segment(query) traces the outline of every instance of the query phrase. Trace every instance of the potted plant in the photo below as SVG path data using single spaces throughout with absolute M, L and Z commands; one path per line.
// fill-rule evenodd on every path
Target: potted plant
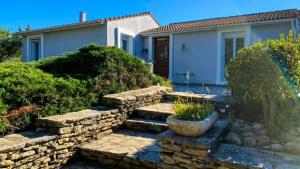
M 176 101 L 173 105 L 174 114 L 173 115 L 168 117 L 167 119 L 167 123 L 170 129 L 171 130 L 177 134 L 183 136 L 193 137 L 197 137 L 202 135 L 214 125 L 218 118 L 218 113 L 214 111 L 214 107 L 212 104 L 208 103 L 185 103 L 181 101 Z

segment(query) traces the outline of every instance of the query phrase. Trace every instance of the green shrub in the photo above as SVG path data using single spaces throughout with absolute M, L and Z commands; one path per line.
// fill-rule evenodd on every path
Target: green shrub
M 250 118 L 254 120 L 262 120 L 268 127 L 274 131 L 277 131 L 291 123 L 287 122 L 297 115 L 298 101 L 294 92 L 292 91 L 279 67 L 273 60 L 266 45 L 260 42 L 256 45 L 239 50 L 237 58 L 231 61 L 227 69 L 228 76 L 227 77 L 230 89 L 231 89 L 235 103 L 239 108 L 238 113 L 243 116 L 246 120 Z
M 77 53 L 66 54 L 64 57 L 51 58 L 36 62 L 30 63 L 5 62 L 0 64 L 0 116 L 1 120 L 0 127 L 0 132 L 7 130 L 7 126 L 23 129 L 30 125 L 36 117 L 41 117 L 65 113 L 82 109 L 100 104 L 103 95 L 110 93 L 120 92 L 126 90 L 148 87 L 153 84 L 157 83 L 149 68 L 138 59 L 129 55 L 121 50 L 116 48 L 91 45 L 80 49 Z M 35 109 L 30 112 L 26 111 L 26 106 L 33 106 Z
M 267 40 L 265 44 L 270 54 L 275 62 L 280 66 L 281 70 L 285 76 L 289 83 L 291 85 L 297 89 L 298 88 L 299 90 L 300 84 L 300 36 L 295 40 L 294 41 L 295 37 L 294 34 L 291 30 L 288 36 L 285 36 L 283 33 L 280 38 L 281 39 L 273 40 Z
M 36 105 L 36 109 L 31 113 L 38 117 L 65 113 L 71 111 L 82 109 L 90 106 L 96 102 L 95 94 L 89 90 L 89 83 L 83 80 L 81 81 L 67 77 L 66 79 L 53 77 L 53 75 L 45 73 L 41 70 L 37 69 L 33 65 L 21 63 L 0 63 L 0 91 L 1 89 L 0 97 L 2 100 L 2 104 L 0 101 L 0 107 L 3 111 L 7 110 L 9 111 L 18 109 L 21 107 L 29 105 Z M 20 116 L 23 120 L 32 118 L 31 116 L 27 117 L 22 114 Z
M 171 82 L 167 79 L 163 77 L 156 75 L 155 76 L 155 83 L 156 83 L 162 86 L 168 87 L 172 87 L 172 82 Z
M 7 61 L 16 60 L 20 61 L 21 51 L 21 37 L 9 31 L 0 28 L 0 62 Z
M 187 102 L 177 101 L 173 104 L 174 116 L 178 119 L 182 120 L 197 121 L 202 120 L 208 116 L 210 114 L 211 114 L 214 109 L 214 107 L 212 104 L 208 103 L 197 103 Z
M 46 72 L 50 73 L 58 77 L 70 77 L 75 78 L 81 80 L 90 80 L 95 86 L 96 92 L 99 96 L 99 98 L 105 94 L 119 92 L 126 90 L 141 88 L 147 87 L 153 84 L 155 81 L 151 72 L 149 68 L 137 58 L 133 57 L 129 55 L 125 52 L 119 49 L 112 47 L 106 47 L 94 45 L 91 45 L 86 47 L 82 48 L 77 52 L 72 54 L 68 54 L 64 57 L 60 58 L 53 58 L 47 59 L 43 61 L 35 63 L 37 67 L 41 69 Z

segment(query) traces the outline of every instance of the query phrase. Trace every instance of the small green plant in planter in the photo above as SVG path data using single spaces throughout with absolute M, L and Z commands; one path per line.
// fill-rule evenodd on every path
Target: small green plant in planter
M 177 101 L 173 104 L 174 115 L 171 116 L 167 118 L 167 123 L 170 129 L 171 130 L 177 134 L 183 136 L 193 137 L 197 137 L 202 135 L 214 125 L 218 118 L 218 113 L 213 110 L 215 109 L 212 104 L 204 102 L 205 103 L 197 103 Z
M 214 107 L 212 104 L 208 103 L 204 103 L 200 104 L 196 103 L 185 103 L 181 101 L 176 101 L 173 105 L 174 115 L 177 119 L 182 120 L 197 121 L 202 120 L 212 113 L 214 109 Z

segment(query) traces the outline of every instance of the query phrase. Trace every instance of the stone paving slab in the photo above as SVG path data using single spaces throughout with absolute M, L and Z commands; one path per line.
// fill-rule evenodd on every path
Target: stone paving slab
M 106 162 L 111 160 L 111 165 L 116 165 L 116 161 L 122 162 L 126 161 L 128 165 L 129 164 L 138 164 L 143 165 L 145 161 L 146 163 L 151 164 L 149 168 L 155 168 L 160 162 L 160 158 L 159 156 L 160 152 L 160 148 L 159 144 L 155 139 L 155 135 L 153 134 L 135 131 L 127 130 L 122 130 L 113 134 L 103 138 L 81 146 L 80 149 L 84 157 L 88 159 L 96 160 L 101 160 Z M 95 157 L 100 157 L 97 159 Z
M 150 118 L 158 119 L 162 119 L 165 120 L 166 118 L 174 113 L 172 106 L 172 103 L 168 102 L 164 102 L 166 103 L 160 103 L 148 106 L 137 108 L 134 110 L 135 114 L 141 117 Z
M 186 92 L 173 92 L 171 93 L 167 93 L 167 98 L 171 98 L 175 99 L 178 98 L 188 99 L 192 101 L 205 101 L 203 100 L 214 102 L 220 104 L 227 104 L 229 102 L 230 96 L 217 95 L 205 94 L 190 93 Z
M 156 112 L 164 113 L 168 114 L 172 114 L 174 112 L 172 108 L 172 103 L 168 102 L 164 103 L 160 103 L 148 106 L 142 107 L 135 109 L 137 111 L 141 111 Z
M 116 109 L 111 109 L 104 107 L 99 106 L 101 107 L 96 107 L 92 109 L 86 109 L 81 111 L 68 113 L 61 115 L 52 116 L 38 119 L 38 123 L 42 123 L 47 124 L 50 126 L 52 124 L 56 126 L 64 126 L 64 124 L 68 122 L 72 122 L 82 120 L 89 118 L 92 118 L 103 115 L 106 113 L 114 112 L 118 112 L 118 110 Z
M 212 154 L 213 159 L 218 163 L 224 166 L 235 169 L 253 168 L 270 169 L 300 169 L 300 156 L 293 155 L 281 153 L 272 152 L 253 148 L 245 147 L 229 144 L 221 144 L 217 151 Z
M 2 138 L 0 138 L 0 152 L 7 152 L 21 149 L 28 145 L 34 145 L 43 142 L 45 142 L 56 139 L 58 137 L 57 135 L 53 135 L 47 132 L 43 131 L 29 131 L 27 132 L 21 132 L 23 133 L 9 135 Z
M 172 89 L 169 89 L 171 88 L 160 86 L 151 86 L 151 87 L 135 90 L 126 91 L 121 93 L 105 95 L 103 98 L 105 100 L 114 103 L 119 104 L 123 104 L 129 101 L 130 102 L 138 100 L 142 100 L 144 98 L 148 96 L 154 95 L 157 93 L 161 92 L 165 92 Z
M 129 118 L 131 119 L 127 119 L 124 124 L 127 129 L 141 131 L 147 132 L 151 132 L 160 133 L 168 129 L 168 124 L 167 126 L 166 121 L 152 119 L 134 118 Z

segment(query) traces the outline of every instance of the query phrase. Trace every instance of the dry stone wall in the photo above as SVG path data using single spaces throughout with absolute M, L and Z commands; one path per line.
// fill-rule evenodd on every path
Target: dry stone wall
M 160 155 L 162 163 L 162 169 L 184 169 L 188 168 L 199 169 L 205 168 L 210 169 L 215 169 L 221 167 L 213 161 L 210 157 L 210 153 L 215 149 L 222 137 L 223 132 L 226 130 L 228 124 L 227 121 L 218 120 L 214 127 L 209 130 L 204 136 L 198 137 L 189 137 L 179 136 L 170 130 L 163 133 L 158 136 L 161 144 L 161 153 Z
M 106 101 L 106 105 L 108 105 L 111 107 L 116 108 L 121 112 L 126 112 L 128 116 L 129 115 L 132 115 L 131 114 L 135 108 L 146 106 L 150 105 L 154 103 L 157 103 L 164 99 L 164 97 L 169 90 L 171 90 L 170 88 L 159 86 L 154 86 L 147 88 L 143 89 L 133 90 L 116 94 L 113 94 L 104 96 L 104 100 Z
M 133 110 L 135 108 L 155 102 L 159 101 L 162 99 L 168 88 L 155 86 L 149 88 L 120 93 L 120 94 L 104 96 L 104 98 L 110 106 L 115 108 L 98 107 L 71 113 L 43 118 L 37 119 L 37 130 L 16 134 L 6 136 L 0 139 L 0 169 L 8 168 L 9 169 L 15 168 L 19 169 L 26 168 L 60 168 L 69 161 L 70 158 L 76 156 L 77 147 L 80 145 L 102 137 L 111 134 L 113 130 L 123 124 L 127 117 Z
M 0 139 L 0 168 L 61 168 L 69 159 L 75 155 L 77 146 L 83 143 L 85 143 L 111 133 L 114 128 L 122 124 L 124 117 L 117 109 L 109 109 L 97 107 L 99 108 L 85 110 L 51 117 L 38 119 L 38 125 L 40 128 L 47 129 L 49 132 L 38 129 L 38 131 L 34 131 L 10 135 Z

